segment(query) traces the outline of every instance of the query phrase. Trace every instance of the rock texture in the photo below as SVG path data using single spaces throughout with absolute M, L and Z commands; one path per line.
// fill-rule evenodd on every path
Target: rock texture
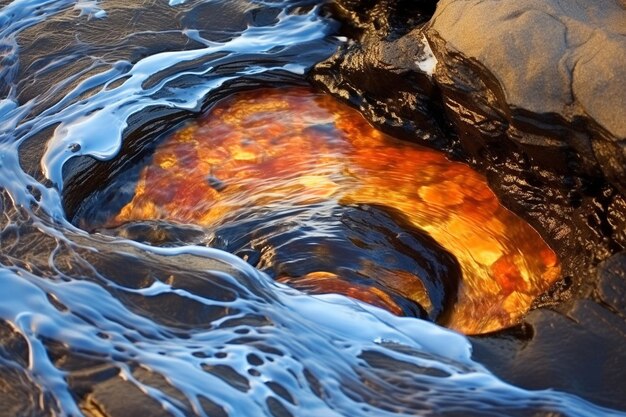
M 497 82 L 501 95 L 498 105 L 505 113 L 507 135 L 525 146 L 527 139 L 518 137 L 517 129 L 530 119 L 540 119 L 548 115 L 561 119 L 572 126 L 578 135 L 566 135 L 558 145 L 573 147 L 590 172 L 596 163 L 609 180 L 624 193 L 626 189 L 626 114 L 626 4 L 617 0 L 570 1 L 552 0 L 527 0 L 514 2 L 497 0 L 442 0 L 427 29 L 430 37 L 440 39 L 434 53 L 442 59 L 442 65 L 446 67 L 445 57 L 453 51 L 483 67 Z M 558 144 L 545 140 L 543 146 L 550 147 Z M 542 127 L 535 121 L 535 127 Z

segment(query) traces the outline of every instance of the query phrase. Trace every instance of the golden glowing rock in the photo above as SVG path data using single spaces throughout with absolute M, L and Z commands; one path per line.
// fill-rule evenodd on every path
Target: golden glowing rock
M 392 138 L 371 127 L 359 113 L 327 96 L 314 93 L 306 89 L 264 90 L 239 94 L 217 104 L 205 118 L 190 123 L 167 139 L 155 152 L 152 164 L 142 170 L 133 200 L 110 222 L 112 226 L 135 220 L 162 219 L 211 227 L 226 223 L 252 207 L 266 207 L 269 211 L 330 200 L 340 204 L 370 204 L 389 207 L 403 212 L 414 226 L 425 231 L 458 259 L 463 275 L 456 303 L 447 317 L 447 326 L 468 334 L 489 332 L 515 324 L 528 309 L 535 297 L 545 291 L 558 277 L 560 270 L 554 253 L 531 227 L 500 205 L 482 177 L 465 165 L 449 161 L 440 153 Z M 402 311 L 384 291 L 346 283 L 334 274 L 320 271 L 299 278 L 299 284 L 310 283 L 315 292 L 339 292 L 380 306 L 398 314 Z M 381 279 L 388 287 L 428 308 L 428 296 L 418 278 L 391 272 Z M 278 277 L 289 284 L 294 278 Z

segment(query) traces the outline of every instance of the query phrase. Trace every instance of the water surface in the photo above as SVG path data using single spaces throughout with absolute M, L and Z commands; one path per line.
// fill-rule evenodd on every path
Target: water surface
M 503 383 L 471 358 L 470 345 L 463 336 L 424 320 L 398 316 L 341 294 L 310 295 L 277 282 L 242 259 L 223 250 L 195 245 L 158 246 L 81 230 L 68 221 L 64 207 L 72 196 L 63 178 L 82 178 L 84 189 L 96 189 L 94 161 L 123 159 L 132 139 L 142 136 L 141 147 L 186 117 L 201 113 L 218 98 L 258 85 L 301 84 L 308 67 L 331 54 L 341 41 L 334 37 L 336 25 L 321 15 L 315 2 L 245 1 L 148 1 L 19 0 L 1 3 L 0 132 L 0 229 L 0 378 L 2 415 L 262 415 L 274 416 L 293 415 L 527 415 L 532 412 L 577 415 L 620 415 L 556 391 L 528 391 Z

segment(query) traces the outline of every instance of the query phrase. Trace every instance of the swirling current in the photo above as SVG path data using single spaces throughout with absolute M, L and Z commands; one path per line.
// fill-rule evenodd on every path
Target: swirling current
M 185 118 L 202 112 L 217 99 L 240 89 L 266 85 L 302 85 L 308 67 L 332 54 L 343 39 L 334 35 L 338 26 L 313 2 L 242 0 L 158 0 L 127 2 L 116 0 L 0 0 L 0 208 L 0 393 L 0 416 L 196 415 L 213 416 L 571 415 L 623 415 L 562 392 L 523 390 L 500 380 L 471 358 L 471 347 L 465 336 L 416 318 L 402 317 L 340 295 L 308 295 L 278 283 L 231 253 L 200 246 L 158 247 L 77 229 L 68 219 L 65 200 L 73 195 L 63 182 L 74 175 L 84 188 L 94 187 L 88 168 L 123 155 L 127 143 L 140 134 L 154 136 Z

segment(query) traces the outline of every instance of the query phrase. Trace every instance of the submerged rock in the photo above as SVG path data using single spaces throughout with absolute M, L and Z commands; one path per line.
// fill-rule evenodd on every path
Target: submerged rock
M 395 314 L 425 317 L 468 335 L 489 332 L 516 324 L 538 296 L 547 290 L 559 275 L 560 268 L 554 253 L 531 227 L 500 205 L 479 174 L 462 164 L 449 161 L 440 153 L 397 140 L 373 128 L 359 113 L 327 96 L 305 89 L 269 89 L 236 94 L 213 107 L 206 117 L 188 122 L 184 127 L 168 136 L 142 164 L 138 174 L 133 166 L 82 204 L 74 221 L 87 230 L 104 227 L 112 234 L 169 246 L 188 238 L 197 243 L 204 233 L 210 237 L 203 243 L 235 254 L 282 282 L 313 293 L 341 293 L 388 309 Z M 183 228 L 167 222 L 197 225 L 199 229 Z

